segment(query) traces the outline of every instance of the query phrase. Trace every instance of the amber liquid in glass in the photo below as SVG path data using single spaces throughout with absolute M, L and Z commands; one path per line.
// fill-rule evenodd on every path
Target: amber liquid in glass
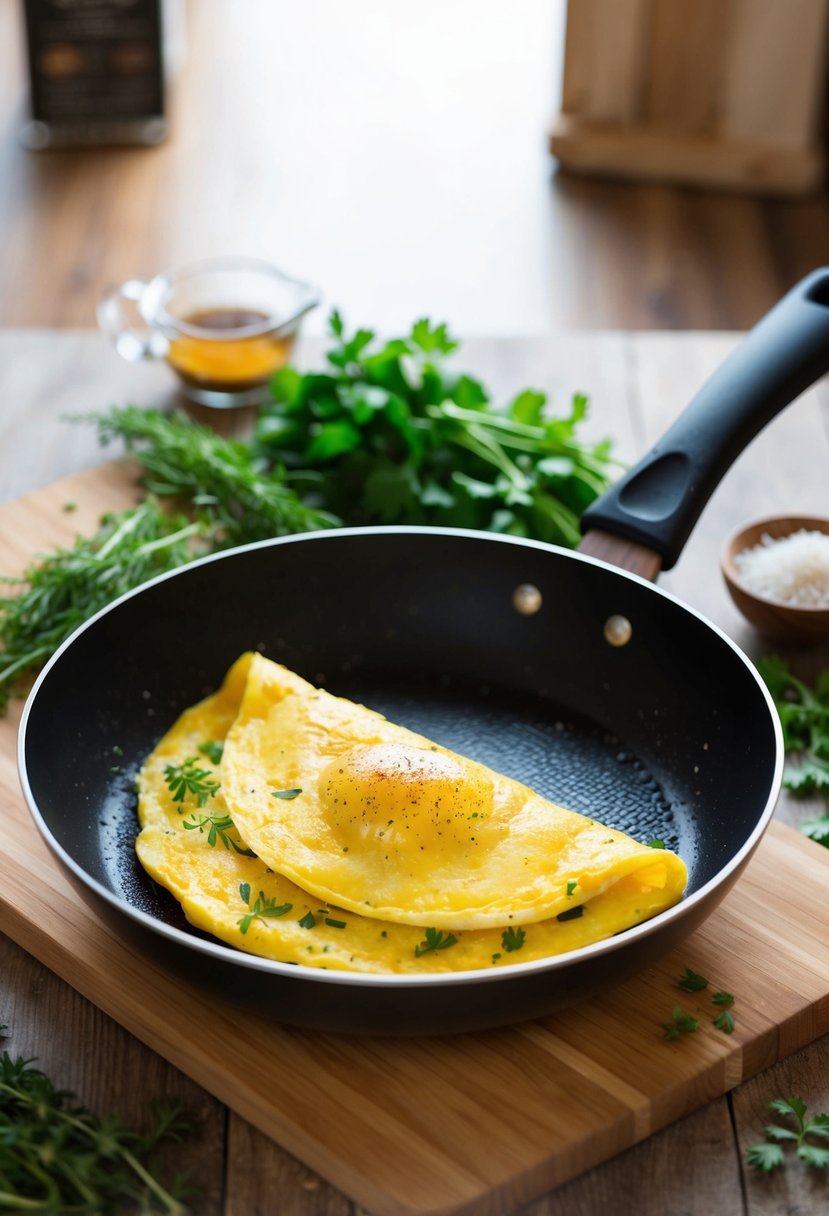
M 206 390 L 236 392 L 254 388 L 267 382 L 272 375 L 290 359 L 295 336 L 268 332 L 248 333 L 243 332 L 268 321 L 268 315 L 258 310 L 242 308 L 217 308 L 195 312 L 181 319 L 190 327 L 204 331 L 204 335 L 182 334 L 171 340 L 167 360 L 185 382 Z M 239 331 L 238 337 L 233 337 L 234 331 Z

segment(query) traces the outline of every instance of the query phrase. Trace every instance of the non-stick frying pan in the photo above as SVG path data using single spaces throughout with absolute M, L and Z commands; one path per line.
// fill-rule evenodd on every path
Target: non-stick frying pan
M 207 985 L 278 1020 L 329 1030 L 374 1033 L 446 1032 L 487 1027 L 542 1015 L 635 972 L 681 939 L 711 912 L 748 861 L 773 812 L 782 768 L 781 735 L 771 700 L 750 662 L 717 628 L 652 583 L 591 556 L 595 551 L 650 573 L 673 563 L 719 476 L 755 433 L 829 366 L 829 270 L 806 278 L 754 329 L 650 454 L 586 514 L 583 553 L 492 534 L 421 528 L 350 529 L 282 538 L 208 557 L 125 596 L 80 628 L 46 665 L 29 698 L 20 729 L 19 764 L 25 796 L 43 836 L 100 914 L 183 981 Z M 681 853 L 690 868 L 687 894 L 676 907 L 610 940 L 551 959 L 463 973 L 417 977 L 354 975 L 265 961 L 234 950 L 188 927 L 173 899 L 151 882 L 135 862 L 135 772 L 181 710 L 217 687 L 234 658 L 256 648 L 333 692 L 349 696 L 568 805 L 647 841 L 657 836 Z

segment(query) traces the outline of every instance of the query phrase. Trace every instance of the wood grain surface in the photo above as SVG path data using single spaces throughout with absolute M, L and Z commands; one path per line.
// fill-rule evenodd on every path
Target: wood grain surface
M 774 1179 L 757 1178 L 741 1164 L 746 1145 L 762 1137 L 769 1097 L 799 1092 L 814 1111 L 829 1107 L 827 1060 L 826 928 L 819 901 L 826 888 L 823 852 L 793 833 L 775 828 L 761 848 L 775 847 L 770 875 L 761 852 L 729 899 L 739 901 L 727 934 L 706 938 L 717 922 L 704 926 L 697 957 L 684 952 L 623 988 L 620 999 L 636 991 L 635 1014 L 614 1027 L 622 1051 L 596 1041 L 608 1011 L 597 1001 L 576 1013 L 467 1044 L 445 1040 L 428 1047 L 429 1075 L 441 1074 L 437 1094 L 424 1093 L 422 1110 L 435 1118 L 417 1124 L 418 1169 L 395 1165 L 420 1102 L 415 1044 L 397 1061 L 389 1044 L 372 1044 L 359 1064 L 368 1078 L 356 1103 L 350 1098 L 355 1063 L 335 1040 L 310 1041 L 299 1032 L 273 1031 L 287 1062 L 284 1079 L 257 1088 L 254 1108 L 231 1082 L 209 1019 L 199 1070 L 156 1005 L 147 1013 L 138 987 L 122 986 L 115 1020 L 104 1015 L 12 941 L 0 943 L 0 1020 L 11 1024 L 10 1050 L 33 1055 L 89 1102 L 140 1115 L 150 1097 L 166 1090 L 181 1095 L 198 1124 L 197 1146 L 182 1148 L 182 1160 L 198 1161 L 203 1194 L 198 1213 L 339 1213 L 424 1210 L 514 1211 L 544 1188 L 554 1187 L 524 1210 L 537 1216 L 604 1211 L 641 1214 L 730 1212 L 766 1216 L 787 1209 L 818 1214 L 824 1194 L 810 1174 L 793 1166 Z M 734 337 L 595 334 L 544 342 L 465 343 L 466 366 L 507 390 L 534 383 L 559 395 L 574 386 L 590 390 L 594 433 L 615 433 L 627 458 L 653 440 L 733 345 Z M 164 368 L 132 368 L 113 362 L 95 334 L 33 334 L 0 336 L 0 355 L 8 384 L 22 376 L 26 392 L 5 394 L 12 413 L 3 417 L 0 493 L 9 500 L 63 474 L 95 467 L 101 459 L 88 428 L 61 422 L 62 413 L 130 397 L 145 402 L 170 399 Z M 716 572 L 719 543 L 738 521 L 777 509 L 826 511 L 826 398 L 820 385 L 758 437 L 714 496 L 677 568 L 660 580 L 724 627 L 751 655 L 765 652 L 762 642 L 740 621 Z M 100 484 L 115 505 L 134 494 L 128 470 L 116 465 L 35 496 L 29 534 L 13 504 L 3 508 L 2 543 L 18 565 L 35 536 L 59 537 L 94 524 Z M 26 910 L 28 841 L 22 847 L 14 827 L 6 834 L 0 881 L 0 926 L 70 972 L 71 984 L 95 982 L 83 920 L 56 874 L 55 895 L 78 931 L 75 962 L 55 947 L 56 925 L 37 922 Z M 675 969 L 695 964 L 738 995 L 738 1029 L 733 1040 L 709 1034 L 676 1051 L 657 1033 Z M 309 1086 L 343 1117 L 329 1144 L 316 1142 L 310 1108 L 300 1104 L 303 1145 L 288 1128 L 287 1095 Z M 345 1139 L 377 1117 L 384 1156 L 379 1182 L 365 1183 Z M 793 896 L 777 920 L 769 899 L 779 865 L 806 875 L 788 884 Z M 1 801 L 10 825 L 19 824 L 20 796 L 5 764 Z M 791 654 L 804 677 L 829 661 L 825 647 Z M 776 818 L 796 822 L 810 810 L 783 797 Z M 767 945 L 754 966 L 744 948 L 759 927 Z M 134 959 L 119 956 L 114 975 L 133 976 Z M 549 1133 L 564 1123 L 567 1146 L 551 1146 Z M 493 1198 L 486 1207 L 473 1190 L 483 1182 Z M 530 1105 L 516 1107 L 511 1094 L 531 1092 Z M 150 1051 L 139 1040 L 158 1036 L 160 1052 Z M 782 939 L 794 949 L 780 969 Z M 70 493 L 78 506 L 70 515 L 62 509 Z M 285 1149 L 273 1144 L 274 1122 Z M 219 1073 L 221 1098 L 210 1094 Z

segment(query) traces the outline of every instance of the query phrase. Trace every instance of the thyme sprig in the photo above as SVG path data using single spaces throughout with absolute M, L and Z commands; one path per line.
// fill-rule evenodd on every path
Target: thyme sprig
M 47 659 L 78 626 L 117 597 L 156 576 L 186 562 L 212 546 L 212 535 L 208 525 L 165 512 L 152 496 L 136 508 L 104 515 L 99 529 L 89 538 L 78 537 L 72 547 L 59 547 L 31 563 L 20 578 L 0 577 L 0 583 L 14 589 L 12 594 L 0 596 L 0 710 L 5 706 L 11 694 L 21 691 L 29 675 Z
M 340 520 L 303 502 L 295 490 L 286 485 L 282 470 L 273 466 L 266 469 L 260 455 L 246 442 L 227 438 L 181 414 L 129 405 L 112 409 L 106 414 L 87 417 L 96 424 L 100 441 L 105 444 L 120 438 L 144 466 L 144 484 L 150 493 L 165 498 L 179 499 L 196 508 L 227 547 L 282 535 L 331 527 Z
M 74 1094 L 56 1089 L 52 1080 L 29 1059 L 13 1058 L 5 1050 L 0 1057 L 0 1209 L 18 1213 L 77 1213 L 92 1216 L 109 1216 L 129 1210 L 178 1216 L 186 1215 L 184 1200 L 191 1188 L 183 1174 L 166 1186 L 158 1179 L 158 1149 L 165 1143 L 178 1143 L 190 1129 L 177 1103 L 152 1103 L 152 1124 L 146 1135 L 130 1130 L 113 1114 L 98 1116 L 75 1102 Z

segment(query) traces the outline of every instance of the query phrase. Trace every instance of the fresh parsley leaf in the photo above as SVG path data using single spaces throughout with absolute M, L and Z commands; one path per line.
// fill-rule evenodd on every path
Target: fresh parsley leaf
M 749 1147 L 746 1154 L 747 1163 L 764 1173 L 770 1173 L 786 1164 L 783 1150 L 779 1145 L 771 1143 L 759 1143 Z
M 818 818 L 802 820 L 798 825 L 800 830 L 806 835 L 821 845 L 829 847 L 829 815 L 824 815 Z
M 520 949 L 524 944 L 526 936 L 525 930 L 521 927 L 508 927 L 502 933 L 502 945 L 505 951 L 512 952 Z
M 566 889 L 566 893 L 568 897 L 572 896 L 579 883 L 575 880 L 571 880 L 567 882 Z
M 305 929 L 311 929 L 315 927 L 317 922 L 313 912 L 309 910 L 298 922 L 300 926 Z
M 733 1033 L 735 1028 L 735 1020 L 733 1015 L 729 1009 L 723 1009 L 713 1020 L 713 1025 L 718 1029 L 729 1035 Z
M 728 992 L 722 991 L 718 991 L 713 994 L 712 1001 L 715 1005 L 722 1006 L 729 1006 L 734 1004 L 734 996 Z
M 428 927 L 425 931 L 425 939 L 415 946 L 414 952 L 416 957 L 420 957 L 427 952 L 446 949 L 456 944 L 459 939 L 452 933 L 445 934 L 443 931 Z
M 678 987 L 689 992 L 695 992 L 705 990 L 708 986 L 709 982 L 706 978 L 687 967 L 677 981 Z
M 691 1015 L 686 1014 L 680 1006 L 675 1006 L 672 1011 L 672 1020 L 668 1023 L 663 1023 L 662 1027 L 665 1033 L 665 1038 L 669 1040 L 677 1040 L 684 1034 L 697 1032 L 699 1028 L 699 1021 Z

